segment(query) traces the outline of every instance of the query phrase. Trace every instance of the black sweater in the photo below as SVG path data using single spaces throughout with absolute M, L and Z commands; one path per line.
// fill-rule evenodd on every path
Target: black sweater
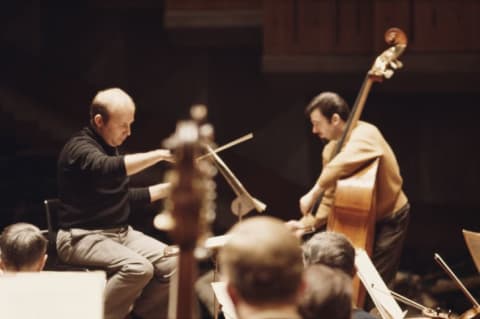
M 61 203 L 59 213 L 59 227 L 64 229 L 68 228 L 103 229 L 127 225 L 130 210 L 130 201 L 140 201 L 146 203 L 150 202 L 149 188 L 129 188 L 129 178 L 126 174 L 126 170 L 124 162 L 124 156 L 119 155 L 117 148 L 111 147 L 89 126 L 84 128 L 70 139 L 63 148 L 60 154 L 58 162 L 58 186 Z

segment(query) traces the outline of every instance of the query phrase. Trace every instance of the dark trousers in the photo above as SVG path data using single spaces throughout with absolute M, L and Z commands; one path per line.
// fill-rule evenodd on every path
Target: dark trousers
M 409 216 L 410 206 L 408 203 L 398 211 L 393 214 L 377 222 L 375 228 L 375 237 L 372 261 L 387 286 L 392 282 L 398 269 L 409 222 Z

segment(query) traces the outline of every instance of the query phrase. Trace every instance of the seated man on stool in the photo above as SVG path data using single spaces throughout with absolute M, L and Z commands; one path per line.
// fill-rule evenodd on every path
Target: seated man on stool
M 166 317 L 168 300 L 169 280 L 176 267 L 176 257 L 165 257 L 165 249 L 167 245 L 132 228 L 128 223 L 131 212 L 131 203 L 145 204 L 167 197 L 170 187 L 167 182 L 140 188 L 130 187 L 130 176 L 139 172 L 161 161 L 173 159 L 169 150 L 158 149 L 147 152 L 123 155 L 119 153 L 118 148 L 131 133 L 131 126 L 134 121 L 135 105 L 131 97 L 120 88 L 111 88 L 97 93 L 90 106 L 90 123 L 67 141 L 60 154 L 58 162 L 58 182 L 59 196 L 61 203 L 59 211 L 59 230 L 57 238 L 57 249 L 59 258 L 64 262 L 74 265 L 105 270 L 109 276 L 105 289 L 105 319 L 123 319 L 132 311 L 143 319 L 160 319 Z

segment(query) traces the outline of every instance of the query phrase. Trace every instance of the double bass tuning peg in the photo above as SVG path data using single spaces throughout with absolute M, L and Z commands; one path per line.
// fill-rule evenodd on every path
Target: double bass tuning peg
M 390 69 L 386 69 L 388 70 L 385 70 L 383 74 L 386 79 L 390 79 L 393 75 L 394 73 L 395 72 Z
M 390 64 L 389 62 L 391 68 L 395 70 L 399 69 L 403 67 L 403 63 L 400 61 L 396 59 L 391 61 L 390 60 Z

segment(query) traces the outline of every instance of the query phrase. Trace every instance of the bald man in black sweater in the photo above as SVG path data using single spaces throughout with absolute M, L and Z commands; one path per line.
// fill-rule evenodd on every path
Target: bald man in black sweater
M 167 309 L 169 278 L 176 268 L 176 258 L 164 258 L 165 244 L 140 232 L 133 229 L 128 223 L 131 202 L 149 203 L 167 197 L 170 184 L 162 183 L 143 188 L 129 188 L 129 176 L 155 164 L 160 161 L 173 159 L 170 152 L 162 149 L 129 155 L 120 155 L 117 149 L 131 133 L 130 127 L 134 120 L 135 106 L 130 96 L 120 89 L 114 88 L 98 92 L 93 100 L 90 109 L 90 124 L 72 137 L 65 145 L 60 154 L 58 164 L 59 197 L 61 201 L 57 246 L 59 257 L 67 263 L 104 269 L 107 273 L 108 279 L 105 290 L 105 319 L 125 319 L 131 311 L 141 318 L 166 318 Z

